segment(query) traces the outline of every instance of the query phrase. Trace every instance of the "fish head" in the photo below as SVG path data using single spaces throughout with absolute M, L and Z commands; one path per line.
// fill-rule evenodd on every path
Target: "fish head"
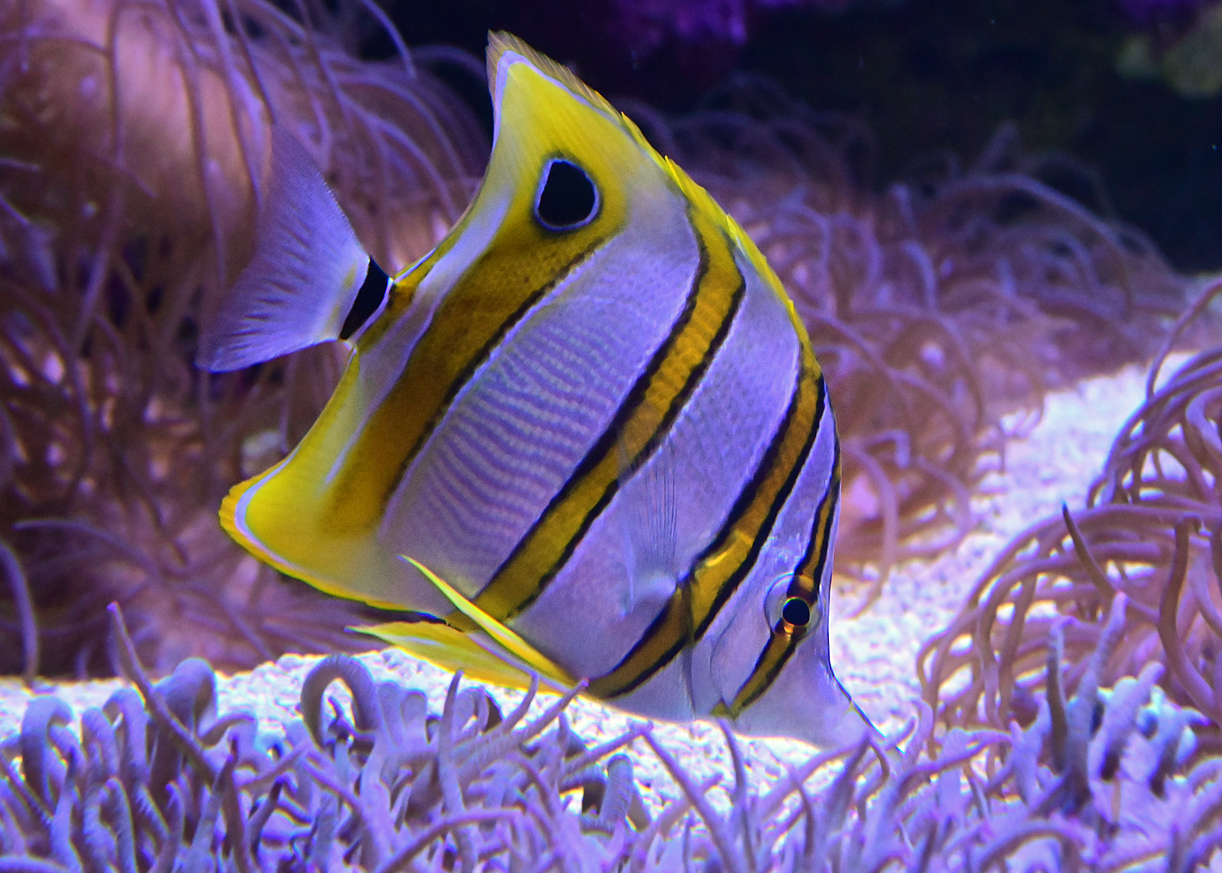
M 729 718 L 735 730 L 746 735 L 795 738 L 823 748 L 838 748 L 851 745 L 878 733 L 833 672 L 830 660 L 828 602 L 830 567 L 820 580 L 795 574 L 764 577 L 749 585 L 711 646 L 709 679 L 715 699 L 713 714 Z

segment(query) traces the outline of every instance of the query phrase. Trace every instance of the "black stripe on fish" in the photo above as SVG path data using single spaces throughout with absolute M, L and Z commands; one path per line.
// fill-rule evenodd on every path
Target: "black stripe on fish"
M 816 522 L 802 558 L 795 567 L 794 576 L 806 576 L 816 581 L 813 596 L 809 605 L 813 608 L 817 602 L 819 594 L 819 581 L 822 577 L 832 549 L 832 533 L 831 526 L 840 497 L 841 479 L 841 449 L 838 437 L 836 437 L 833 448 L 833 469 L 823 501 L 831 497 L 832 505 L 826 519 L 820 522 L 820 516 L 816 513 Z
M 363 283 L 356 296 L 340 330 L 339 339 L 347 340 L 363 327 L 368 319 L 378 311 L 386 297 L 391 279 L 373 258 L 369 258 L 367 272 Z
M 612 420 L 560 490 L 475 599 L 476 604 L 498 620 L 505 621 L 527 609 L 542 593 L 571 556 L 589 528 L 618 492 L 620 475 L 612 476 L 576 528 L 558 550 L 547 533 L 546 526 L 564 504 L 585 485 L 600 466 L 608 464 L 615 459 L 626 424 L 642 407 L 659 371 L 671 361 L 685 339 L 684 335 L 704 293 L 723 293 L 719 287 L 709 288 L 707 280 L 719 281 L 728 278 L 711 274 L 709 248 L 694 220 L 692 226 L 699 250 L 698 265 L 681 314 L 624 399 Z M 746 283 L 732 256 L 732 244 L 723 232 L 714 239 L 730 251 L 736 279 L 725 313 L 696 364 L 692 367 L 639 452 L 626 459 L 629 468 L 637 468 L 651 457 L 663 440 L 724 343 L 745 294 Z M 544 571 L 513 574 L 512 568 L 537 541 L 555 552 Z
M 685 646 L 698 641 L 718 612 L 753 567 L 782 507 L 788 499 L 813 445 L 826 400 L 823 381 L 814 377 L 813 354 L 804 342 L 798 350 L 801 357 L 790 402 L 752 478 L 740 494 L 714 541 L 697 557 L 694 567 L 681 581 L 674 595 L 638 641 L 613 670 L 590 681 L 589 690 L 592 695 L 605 698 L 616 698 L 630 693 L 666 666 Z M 714 596 L 706 615 L 693 615 L 693 578 L 705 562 L 717 558 L 733 539 L 757 492 L 782 462 L 779 456 L 795 425 L 804 392 L 814 387 L 816 406 L 801 447 L 751 543 L 747 553 Z
M 832 474 L 815 515 L 814 523 L 802 558 L 797 562 L 791 575 L 792 580 L 786 598 L 797 597 L 809 608 L 812 616 L 818 599 L 820 582 L 831 553 L 832 540 L 831 529 L 840 495 L 840 448 L 838 438 L 834 444 Z M 779 619 L 748 677 L 741 685 L 726 714 L 735 717 L 765 693 L 775 680 L 807 632 L 807 627 L 785 628 L 783 619 Z M 801 582 L 809 578 L 814 584 L 808 593 Z
M 814 380 L 816 406 L 809 430 L 798 455 L 788 472 L 785 480 L 770 504 L 765 520 L 754 539 L 749 554 L 724 586 L 720 588 L 707 614 L 699 618 L 694 629 L 694 639 L 701 638 L 720 610 L 751 570 L 784 505 L 787 501 L 807 461 L 816 439 L 826 403 L 826 387 L 823 379 Z M 773 468 L 781 463 L 776 457 L 782 446 L 782 440 L 775 440 L 752 479 L 743 491 L 729 517 L 741 516 Z M 811 371 L 804 365 L 799 367 L 799 380 L 810 381 Z M 724 535 L 727 539 L 731 532 L 729 528 L 723 527 Z M 802 357 L 813 356 L 807 349 Z M 713 549 L 707 549 L 706 554 L 713 555 Z M 795 407 L 797 402 L 797 389 L 795 395 Z
M 387 486 L 382 505 L 387 505 L 399 487 L 408 468 L 447 413 L 457 395 L 482 365 L 488 360 L 510 329 L 529 315 L 544 297 L 562 283 L 604 243 L 604 239 L 598 238 L 561 268 L 553 278 L 530 293 L 519 308 L 503 321 L 495 334 L 470 358 L 464 367 L 452 381 L 435 413 L 414 444 L 400 461 L 394 475 Z M 412 361 L 410 355 L 394 384 L 398 384 L 404 379 Z

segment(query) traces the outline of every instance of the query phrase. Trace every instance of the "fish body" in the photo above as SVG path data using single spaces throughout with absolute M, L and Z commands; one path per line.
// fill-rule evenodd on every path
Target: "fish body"
M 257 557 L 332 594 L 434 614 L 448 623 L 384 626 L 380 634 L 442 663 L 491 676 L 473 643 L 561 680 L 586 679 L 589 693 L 641 715 L 677 719 L 721 714 L 746 733 L 790 736 L 820 744 L 852 742 L 870 728 L 831 670 L 828 647 L 828 598 L 840 485 L 839 445 L 825 383 L 803 327 L 774 272 L 739 226 L 677 166 L 654 151 L 634 125 L 570 73 L 508 35 L 491 36 L 488 66 L 495 112 L 494 147 L 481 188 L 452 231 L 419 262 L 391 280 L 364 253 L 331 195 L 290 134 L 275 132 L 271 175 L 254 257 L 200 348 L 201 365 L 231 370 L 328 339 L 343 338 L 354 350 L 332 399 L 301 443 L 278 465 L 233 489 L 220 510 L 224 528 Z

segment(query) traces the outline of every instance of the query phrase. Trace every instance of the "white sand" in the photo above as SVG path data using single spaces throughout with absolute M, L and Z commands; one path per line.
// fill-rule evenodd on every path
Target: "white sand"
M 947 624 L 990 561 L 1015 534 L 1059 511 L 1063 501 L 1072 509 L 1082 507 L 1089 484 L 1100 469 L 1117 430 L 1144 398 L 1144 370 L 1129 368 L 1113 377 L 1088 380 L 1073 390 L 1049 396 L 1043 418 L 1026 439 L 1010 443 L 1004 473 L 990 475 L 987 485 L 996 492 L 973 501 L 980 527 L 955 552 L 930 563 L 916 561 L 896 569 L 880 599 L 860 617 L 845 619 L 863 593 L 861 584 L 838 582 L 833 600 L 832 647 L 833 668 L 861 706 L 885 733 L 897 730 L 914 712 L 910 700 L 920 695 L 914 661 L 922 640 Z M 225 678 L 220 689 L 220 709 L 253 708 L 267 727 L 294 717 L 302 677 L 317 659 L 289 656 L 248 673 Z M 719 773 L 728 785 L 734 781 L 721 731 L 711 724 L 658 725 L 655 734 L 697 781 Z M 749 776 L 760 791 L 785 775 L 785 766 L 803 764 L 814 751 L 801 743 L 779 740 L 743 740 Z M 362 656 L 377 678 L 394 676 L 426 693 L 438 711 L 451 676 L 394 650 Z M 591 744 L 616 736 L 636 720 L 584 699 L 567 711 L 577 734 Z M 646 745 L 638 740 L 634 755 L 638 781 L 650 807 L 679 794 L 676 786 Z M 30 693 L 15 679 L 0 679 L 0 739 L 15 734 Z M 51 689 L 79 713 L 86 707 L 100 705 L 118 684 L 112 681 L 58 685 Z M 493 690 L 505 710 L 521 699 L 517 692 Z M 550 704 L 555 698 L 545 695 L 537 706 Z

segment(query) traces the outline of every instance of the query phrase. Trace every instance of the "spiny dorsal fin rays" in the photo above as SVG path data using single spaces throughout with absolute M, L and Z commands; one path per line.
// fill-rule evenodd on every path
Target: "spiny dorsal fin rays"
M 489 42 L 487 52 L 487 71 L 489 86 L 495 103 L 499 90 L 499 68 L 502 57 L 507 53 L 517 54 L 544 75 L 555 80 L 565 88 L 611 119 L 625 123 L 639 138 L 643 139 L 633 124 L 596 91 L 583 82 L 567 68 L 539 53 L 515 36 L 503 31 L 489 32 Z
M 672 175 L 675 169 L 669 159 L 662 157 L 651 145 L 635 123 L 609 103 L 603 96 L 580 80 L 572 71 L 536 51 L 513 35 L 503 32 L 490 32 L 487 56 L 487 71 L 494 105 L 499 105 L 501 60 L 508 53 L 516 55 L 524 62 L 543 75 L 553 80 L 575 97 L 620 126 L 640 148 L 642 153 Z
M 372 264 L 314 163 L 300 143 L 285 128 L 273 127 L 271 166 L 267 196 L 260 209 L 254 258 L 241 274 L 224 304 L 202 334 L 196 364 L 212 371 L 236 370 L 339 337 L 345 321 Z

